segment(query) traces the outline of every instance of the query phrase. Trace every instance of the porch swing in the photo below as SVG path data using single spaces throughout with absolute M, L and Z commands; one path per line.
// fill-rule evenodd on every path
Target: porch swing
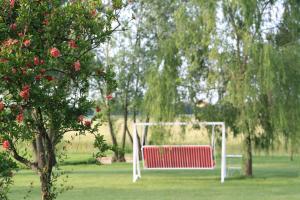
M 184 126 L 191 125 L 195 124 L 203 126 L 212 126 L 212 131 L 211 144 L 209 145 L 142 145 L 141 149 L 143 166 L 144 170 L 175 170 L 186 169 L 211 170 L 215 169 L 216 162 L 215 159 L 215 126 L 221 126 L 222 132 L 221 176 L 221 182 L 223 183 L 226 176 L 226 147 L 225 126 L 225 122 L 194 122 L 190 123 L 184 122 L 169 122 L 165 123 L 134 123 L 133 158 L 133 182 L 135 182 L 141 177 L 138 146 L 137 139 L 137 127 L 140 126 L 144 127 L 149 126 L 170 126 L 177 125 Z M 142 137 L 144 142 L 146 140 L 144 131 Z

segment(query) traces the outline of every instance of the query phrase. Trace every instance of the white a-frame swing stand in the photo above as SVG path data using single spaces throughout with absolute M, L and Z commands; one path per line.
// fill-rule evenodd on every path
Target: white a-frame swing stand
M 144 131 L 142 136 L 143 142 L 145 139 L 145 127 L 148 126 L 184 126 L 189 125 L 212 126 L 212 140 L 211 145 L 164 145 L 160 146 L 154 145 L 142 145 L 141 149 L 144 166 L 144 169 L 160 169 L 158 170 L 167 169 L 214 169 L 215 167 L 214 152 L 215 154 L 215 127 L 217 126 L 221 127 L 222 140 L 221 157 L 221 183 L 225 182 L 226 172 L 226 147 L 225 122 L 166 122 L 164 123 L 133 123 L 133 182 L 135 182 L 141 177 L 141 173 L 139 157 L 139 149 L 137 128 L 142 126 Z M 147 162 L 144 161 L 148 158 Z M 180 157 L 186 157 L 183 159 Z

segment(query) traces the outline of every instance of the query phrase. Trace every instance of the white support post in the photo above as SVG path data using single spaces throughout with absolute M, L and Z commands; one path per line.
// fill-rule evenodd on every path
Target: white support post
M 225 123 L 223 123 L 222 126 L 222 145 L 221 162 L 221 183 L 224 183 L 226 175 L 226 138 L 225 127 Z
M 141 176 L 140 164 L 139 157 L 140 159 L 139 152 L 140 151 L 139 147 L 137 134 L 138 134 L 136 129 L 136 157 L 137 171 L 137 178 L 141 178 Z
M 215 127 L 213 124 L 212 129 L 212 134 L 211 141 L 211 145 L 214 149 L 215 143 L 214 144 L 215 139 Z
M 138 149 L 137 132 L 137 128 L 136 124 L 134 124 L 133 139 L 133 182 L 136 182 L 138 180 L 139 176 L 139 168 L 138 161 L 139 163 L 138 153 Z
M 215 125 L 212 125 L 212 133 L 211 142 L 211 146 L 213 150 L 213 159 L 215 159 L 216 158 L 215 153 L 216 155 L 215 146 Z
M 147 138 L 145 138 L 146 128 L 146 126 L 142 126 L 143 128 L 142 137 L 142 142 L 141 140 L 142 143 L 142 147 L 145 143 Z

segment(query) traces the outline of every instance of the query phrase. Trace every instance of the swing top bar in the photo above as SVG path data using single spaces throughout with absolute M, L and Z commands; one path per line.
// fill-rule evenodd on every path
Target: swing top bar
M 137 122 L 139 123 L 134 123 L 134 125 L 139 126 L 153 126 L 158 125 L 162 126 L 179 125 L 191 125 L 195 124 L 202 125 L 214 125 L 212 126 L 217 125 L 225 125 L 225 123 L 223 122 Z

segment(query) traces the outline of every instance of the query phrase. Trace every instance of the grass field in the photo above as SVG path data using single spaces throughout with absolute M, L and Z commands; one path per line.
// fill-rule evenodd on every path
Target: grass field
M 128 163 L 105 165 L 100 166 L 95 164 L 95 160 L 92 156 L 95 151 L 93 145 L 94 137 L 91 135 L 81 136 L 73 138 L 74 133 L 70 133 L 63 138 L 72 142 L 67 145 L 67 151 L 68 157 L 63 163 L 62 168 L 69 177 L 66 184 L 74 188 L 58 196 L 58 200 L 140 200 L 206 200 L 230 200 L 300 200 L 300 156 L 296 157 L 295 161 L 291 162 L 286 151 L 280 142 L 267 157 L 265 152 L 255 151 L 254 164 L 254 177 L 250 179 L 245 179 L 237 172 L 224 183 L 226 184 L 220 184 L 220 168 L 213 171 L 186 170 L 180 171 L 142 171 L 142 179 L 133 185 L 132 180 L 132 165 Z M 11 200 L 22 200 L 26 195 L 28 200 L 40 200 L 40 195 L 39 182 L 38 177 L 32 171 L 23 169 L 16 173 L 14 180 L 15 184 L 11 189 L 9 196 Z M 210 140 L 205 131 L 197 130 L 187 127 L 186 132 L 182 135 L 180 127 L 175 127 L 171 130 L 172 134 L 171 140 L 167 143 L 182 144 L 209 144 Z M 240 154 L 242 151 L 242 137 L 233 138 L 231 134 L 227 138 L 227 154 Z M 106 140 L 110 143 L 110 138 L 106 124 L 101 127 L 100 132 L 105 135 Z M 121 121 L 117 119 L 116 125 L 117 137 L 120 142 L 121 136 Z M 128 140 L 127 144 L 128 156 L 131 154 L 131 144 Z M 220 147 L 217 145 L 217 152 L 220 152 Z M 31 192 L 28 194 L 31 183 L 32 187 Z M 139 129 L 139 134 L 143 131 Z M 111 152 L 106 153 L 110 156 Z
M 233 200 L 300 200 L 300 157 L 297 157 L 295 161 L 291 162 L 288 157 L 282 156 L 269 156 L 267 157 L 259 156 L 254 157 L 254 170 L 255 176 L 249 179 L 245 179 L 237 174 L 229 179 L 222 185 L 219 180 L 220 168 L 213 171 L 142 171 L 142 179 L 133 185 L 132 180 L 132 171 L 131 164 L 118 164 L 98 166 L 93 164 L 83 165 L 68 165 L 61 167 L 66 171 L 69 176 L 67 185 L 75 187 L 71 191 L 67 191 L 58 197 L 59 200 L 132 200 L 138 199 L 143 200 L 191 200 L 195 199 L 208 200 Z M 11 188 L 10 198 L 13 200 L 21 200 L 25 196 L 31 182 L 33 182 L 33 187 L 32 192 L 27 199 L 32 200 L 39 200 L 39 183 L 37 177 L 29 170 L 20 170 L 15 177 L 15 185 Z M 75 161 L 84 155 L 81 154 L 70 157 L 71 161 Z

